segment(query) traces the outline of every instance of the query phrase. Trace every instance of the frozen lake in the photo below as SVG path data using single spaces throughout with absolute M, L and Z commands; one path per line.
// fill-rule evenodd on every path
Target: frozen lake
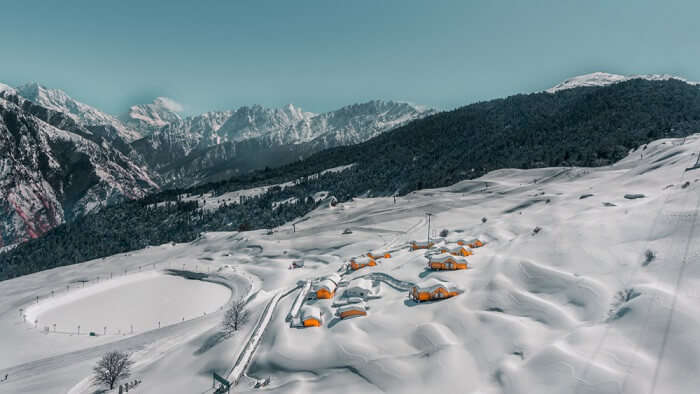
M 159 324 L 165 326 L 202 316 L 216 311 L 229 300 L 231 292 L 227 287 L 213 283 L 153 272 L 116 279 L 75 291 L 66 295 L 45 301 L 28 310 L 28 321 L 33 323 L 36 318 L 40 328 L 49 327 L 51 332 L 76 333 L 79 325 L 81 335 L 92 331 L 102 336 L 106 330 L 107 335 L 130 334 L 133 326 L 133 332 L 141 332 L 158 328 Z

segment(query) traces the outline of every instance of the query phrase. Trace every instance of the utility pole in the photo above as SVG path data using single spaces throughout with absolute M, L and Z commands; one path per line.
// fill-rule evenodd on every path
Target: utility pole
M 427 240 L 429 246 L 430 240 L 430 230 L 431 218 L 432 214 L 430 213 L 426 213 L 426 214 L 428 218 L 428 225 Z

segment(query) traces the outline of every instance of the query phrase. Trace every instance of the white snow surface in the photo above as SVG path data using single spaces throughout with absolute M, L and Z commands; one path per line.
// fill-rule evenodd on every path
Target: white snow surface
M 176 276 L 162 274 L 154 271 L 144 273 L 124 276 L 99 284 L 81 288 L 27 308 L 26 313 L 28 322 L 38 321 L 40 327 L 50 326 L 51 331 L 67 333 L 77 332 L 77 326 L 81 326 L 81 333 L 93 332 L 114 335 L 133 331 L 142 332 L 161 326 L 166 326 L 214 312 L 227 302 L 230 296 L 230 290 L 223 286 L 203 281 L 191 280 Z
M 698 214 L 700 203 L 700 170 L 684 171 L 698 160 L 700 134 L 684 140 L 664 139 L 641 147 L 613 166 L 594 168 L 503 169 L 444 188 L 418 191 L 399 198 L 358 198 L 334 207 L 320 207 L 296 223 L 296 233 L 288 223 L 272 232 L 207 233 L 192 243 L 154 247 L 0 282 L 0 376 L 10 375 L 0 386 L 0 393 L 96 392 L 89 382 L 91 368 L 103 352 L 114 349 L 133 352 L 133 376 L 142 380 L 137 393 L 201 393 L 211 389 L 211 372 L 243 374 L 234 391 L 251 393 L 254 379 L 271 377 L 267 392 L 282 393 L 458 392 L 473 393 L 694 393 L 700 384 L 696 369 L 700 358 L 700 318 Z M 230 286 L 233 299 L 246 298 L 251 320 L 240 332 L 222 341 L 217 335 L 223 310 L 174 325 L 122 337 L 48 334 L 21 321 L 18 308 L 27 308 L 40 295 L 39 306 L 54 291 L 81 280 L 143 270 L 181 269 L 184 263 L 187 270 L 211 273 L 209 278 Z M 301 310 L 312 307 L 321 313 L 323 327 L 295 328 L 286 320 L 304 281 L 314 281 L 338 272 L 350 257 L 379 249 L 393 251 L 380 265 L 343 275 L 341 284 L 362 277 L 385 282 L 383 297 L 366 302 L 372 313 L 363 318 L 339 320 L 333 300 L 305 300 Z M 425 269 L 425 250 L 409 251 L 407 241 L 425 239 L 427 232 L 426 212 L 432 212 L 431 227 L 450 230 L 444 244 L 453 247 L 456 239 L 477 237 L 487 244 L 474 250 L 469 270 L 432 272 Z M 407 298 L 407 284 L 438 280 L 456 285 L 465 292 L 450 299 L 416 304 Z M 642 193 L 647 197 L 628 201 L 624 194 Z M 304 268 L 289 269 L 291 262 L 304 259 Z M 277 308 L 261 317 L 272 301 Z M 244 354 L 247 368 L 235 363 Z M 645 258 L 645 251 L 652 251 L 655 258 Z M 353 234 L 341 234 L 348 227 Z
M 663 81 L 673 79 L 694 85 L 698 85 L 698 82 L 691 82 L 681 77 L 665 74 L 643 74 L 627 76 L 602 72 L 595 72 L 588 74 L 572 77 L 557 85 L 545 91 L 549 93 L 555 93 L 559 91 L 581 87 L 604 86 L 635 79 L 642 79 L 656 81 Z

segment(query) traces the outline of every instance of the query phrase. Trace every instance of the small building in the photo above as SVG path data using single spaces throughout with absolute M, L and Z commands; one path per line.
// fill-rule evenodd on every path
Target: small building
M 409 291 L 409 298 L 415 301 L 420 302 L 444 299 L 456 296 L 462 293 L 462 290 L 452 283 L 440 281 L 434 278 L 432 278 L 422 283 L 414 286 Z
M 392 257 L 389 251 L 376 251 L 374 252 L 369 252 L 367 253 L 367 257 L 376 260 L 380 259 L 385 258 L 387 259 Z
M 409 244 L 412 250 L 427 249 L 428 249 L 432 248 L 435 244 L 435 242 L 431 241 L 410 241 L 410 243 Z
M 484 246 L 484 243 L 480 240 L 476 238 L 472 239 L 465 240 L 467 239 L 461 239 L 457 241 L 457 244 L 461 246 L 466 246 L 470 248 L 476 248 Z
M 435 270 L 459 270 L 468 268 L 468 262 L 464 257 L 460 256 L 455 256 L 446 252 L 441 254 L 435 255 L 429 257 L 428 268 Z
M 362 299 L 375 298 L 379 296 L 380 292 L 380 286 L 377 282 L 377 284 L 371 280 L 363 278 L 358 278 L 351 281 L 346 289 L 343 294 L 344 297 L 349 298 L 353 298 L 357 297 Z
M 322 321 L 321 312 L 319 308 L 312 306 L 304 306 L 300 312 L 301 320 L 301 324 L 305 327 L 319 327 L 322 325 Z
M 446 245 L 440 245 L 442 246 L 437 246 L 432 249 L 440 253 L 448 253 L 454 256 L 461 256 L 465 257 L 473 254 L 474 253 L 469 248 L 459 245 L 454 247 L 450 247 Z
M 455 256 L 460 256 L 464 257 L 468 256 L 473 255 L 473 251 L 469 248 L 464 246 L 458 246 L 451 248 L 447 249 L 444 253 L 448 253 Z
M 336 273 L 333 273 L 317 281 L 313 284 L 312 289 L 307 298 L 310 300 L 315 299 L 328 299 L 333 298 L 334 295 L 339 283 L 340 283 L 341 279 L 340 275 Z
M 358 258 L 352 258 L 350 261 L 350 267 L 352 270 L 356 270 L 369 266 L 376 266 L 377 264 L 375 260 L 369 257 L 360 257 Z
M 337 309 L 337 314 L 341 319 L 345 319 L 353 317 L 362 316 L 366 316 L 367 314 L 366 307 L 362 304 L 350 304 L 342 306 Z
M 333 298 L 337 285 L 336 283 L 329 279 L 324 279 L 317 284 L 314 288 L 314 292 L 317 299 L 328 299 Z

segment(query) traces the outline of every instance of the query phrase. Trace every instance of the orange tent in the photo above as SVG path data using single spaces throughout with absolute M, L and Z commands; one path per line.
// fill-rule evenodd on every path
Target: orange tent
M 461 239 L 457 241 L 458 245 L 464 246 L 468 246 L 470 248 L 476 248 L 484 246 L 484 244 L 481 240 L 474 238 L 476 239 L 467 240 Z
M 368 266 L 376 266 L 377 264 L 375 260 L 369 257 L 363 257 L 361 258 L 354 258 L 350 260 L 350 266 L 353 270 L 357 270 Z
M 413 286 L 409 292 L 409 297 L 414 300 L 420 302 L 443 299 L 453 297 L 460 294 L 462 291 L 454 285 L 448 282 L 443 282 L 433 278 L 432 278 L 427 281 L 419 285 Z
M 321 313 L 319 308 L 311 306 L 307 306 L 301 309 L 301 321 L 304 327 L 321 327 L 322 323 Z
M 338 314 L 342 320 L 344 319 L 356 316 L 366 316 L 367 314 L 366 310 L 363 305 L 357 304 L 353 304 L 347 305 L 338 308 Z

